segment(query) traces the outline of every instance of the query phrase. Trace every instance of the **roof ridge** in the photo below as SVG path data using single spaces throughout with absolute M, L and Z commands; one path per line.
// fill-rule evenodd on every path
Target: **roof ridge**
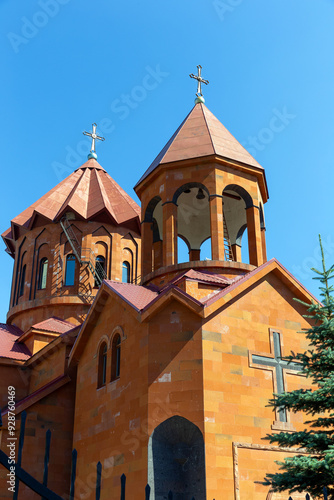
M 200 106 L 203 116 L 207 129 L 208 133 L 212 146 L 214 152 L 216 155 L 216 149 L 213 141 L 212 134 L 211 135 L 210 130 L 205 113 L 204 112 L 204 105 L 207 110 L 208 108 L 202 103 L 200 103 Z
M 59 216 L 61 214 L 68 204 L 70 199 L 72 198 L 73 194 L 77 188 L 81 179 L 84 174 L 85 173 L 81 173 L 75 183 L 72 187 L 67 197 L 63 203 L 55 216 L 53 220 L 57 219 Z M 79 170 L 76 170 L 76 171 L 69 175 L 68 178 L 72 175 L 75 174 Z M 61 184 L 59 184 L 53 189 L 55 189 Z
M 137 182 L 134 187 L 134 190 L 151 172 L 151 171 L 155 170 L 156 166 L 159 165 L 167 153 L 171 144 L 172 144 L 181 130 L 188 118 L 195 108 L 196 105 L 194 105 L 188 114 L 181 123 L 174 133 L 170 138 L 151 163 L 150 165 L 141 177 Z
M 131 197 L 107 172 L 105 177 L 107 181 L 108 180 L 117 191 L 123 199 L 133 210 L 137 215 L 137 216 L 140 216 L 140 208 L 138 204 Z M 137 212 L 137 208 L 139 208 L 139 210 L 138 215 Z

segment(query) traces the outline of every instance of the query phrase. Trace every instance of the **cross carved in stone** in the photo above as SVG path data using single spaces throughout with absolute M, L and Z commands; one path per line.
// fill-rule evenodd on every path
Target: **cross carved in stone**
M 282 358 L 281 339 L 281 335 L 279 332 L 271 330 L 270 333 L 272 350 L 275 352 L 270 354 L 250 353 L 250 358 L 251 366 L 254 368 L 269 370 L 273 373 L 274 392 L 277 394 L 281 394 L 286 391 L 285 386 L 284 378 L 285 373 L 293 373 L 298 374 L 302 367 L 301 363 L 293 362 L 289 362 L 283 359 Z M 278 417 L 280 422 L 287 422 L 287 416 L 286 411 L 283 407 L 278 410 Z

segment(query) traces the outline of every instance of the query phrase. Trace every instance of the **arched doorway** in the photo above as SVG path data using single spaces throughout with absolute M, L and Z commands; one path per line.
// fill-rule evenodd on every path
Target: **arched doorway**
M 173 491 L 173 500 L 191 500 L 192 496 L 197 500 L 205 500 L 206 496 L 205 479 L 205 464 L 204 441 L 203 436 L 199 428 L 194 424 L 185 418 L 178 416 L 173 416 L 162 423 L 155 429 L 151 436 L 149 441 L 148 464 L 148 481 L 151 487 L 152 499 L 157 500 L 162 500 L 166 498 L 169 491 Z

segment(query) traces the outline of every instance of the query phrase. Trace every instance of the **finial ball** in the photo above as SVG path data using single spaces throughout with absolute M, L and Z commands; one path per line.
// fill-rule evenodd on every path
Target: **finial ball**
M 197 96 L 194 102 L 196 103 L 194 104 L 203 103 L 204 105 L 205 101 L 205 100 L 203 96 Z
M 97 153 L 96 155 L 95 151 L 91 151 L 88 155 L 88 159 L 93 159 L 97 160 Z

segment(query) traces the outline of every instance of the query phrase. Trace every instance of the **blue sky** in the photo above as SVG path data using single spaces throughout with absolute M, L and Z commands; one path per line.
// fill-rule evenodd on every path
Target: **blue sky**
M 201 63 L 204 77 L 211 82 L 204 90 L 207 106 L 266 169 L 270 198 L 265 207 L 268 257 L 276 257 L 313 293 L 318 294 L 309 267 L 320 265 L 317 237 L 322 234 L 328 264 L 334 263 L 334 235 L 332 209 L 334 112 L 334 71 L 333 58 L 334 36 L 334 0 L 253 0 L 190 0 L 159 2 L 153 0 L 122 2 L 76 0 L 0 1 L 2 62 L 1 96 L 2 140 L 1 168 L 2 178 L 0 222 L 1 232 L 8 228 L 12 219 L 85 161 L 89 140 L 82 135 L 83 130 L 90 130 L 92 122 L 98 122 L 98 131 L 107 138 L 98 148 L 99 161 L 113 178 L 137 201 L 133 186 L 193 106 L 197 84 L 187 76 Z M 13 261 L 5 252 L 2 244 L 1 260 L 0 321 L 5 321 L 8 305 Z

